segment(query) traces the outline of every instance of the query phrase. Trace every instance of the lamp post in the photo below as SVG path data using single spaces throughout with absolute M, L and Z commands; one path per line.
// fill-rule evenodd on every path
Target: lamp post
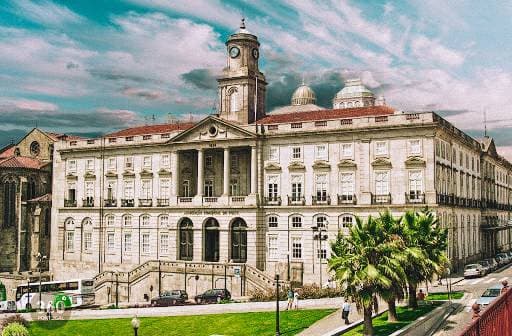
M 135 317 L 131 320 L 131 324 L 134 331 L 134 336 L 138 336 L 138 330 L 140 326 L 140 320 L 136 317 L 138 316 L 133 316 Z
M 120 273 L 116 271 L 115 273 L 116 281 L 116 309 L 120 308 L 118 307 L 119 299 L 119 282 L 118 280 L 119 274 Z
M 227 258 L 224 263 L 224 290 L 227 291 L 227 262 L 228 264 Z
M 324 239 L 323 233 L 327 231 L 325 227 L 329 224 L 328 223 L 325 219 L 323 226 L 316 227 L 312 227 L 314 234 L 314 239 L 318 239 L 319 243 L 319 248 L 318 252 L 319 258 L 319 268 L 320 288 L 322 288 L 323 287 L 322 282 L 323 281 L 322 276 L 322 263 L 323 255 L 322 246 L 322 242 Z M 313 253 L 314 255 L 314 250 Z
M 41 275 L 42 263 L 46 261 L 47 260 L 47 256 L 45 255 L 43 255 L 39 252 L 36 257 L 38 264 L 37 264 L 39 276 L 39 289 L 38 287 L 39 293 L 39 310 L 43 309 L 42 308 L 42 294 L 41 281 L 42 283 L 41 277 L 42 279 Z
M 280 336 L 280 330 L 279 311 L 279 274 L 276 274 L 275 276 L 276 288 L 276 330 L 275 334 L 276 336 Z

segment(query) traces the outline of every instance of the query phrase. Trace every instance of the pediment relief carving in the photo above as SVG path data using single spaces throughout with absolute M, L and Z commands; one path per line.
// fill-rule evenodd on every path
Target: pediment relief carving
M 141 177 L 151 177 L 153 176 L 153 172 L 152 172 L 148 170 L 145 169 L 141 171 L 140 174 Z
M 392 167 L 392 165 L 389 159 L 383 158 L 377 158 L 371 163 L 373 167 Z
M 323 160 L 318 160 L 316 161 L 315 161 L 312 167 L 314 168 L 312 169 L 319 169 L 330 170 L 331 168 L 331 166 L 327 161 Z
M 109 171 L 104 175 L 107 177 L 117 178 L 117 173 L 110 171 Z
M 405 161 L 405 165 L 408 167 L 416 167 L 420 166 L 422 167 L 426 166 L 426 161 L 420 157 L 410 157 Z
M 209 140 L 225 139 L 230 138 L 236 139 L 245 138 L 254 138 L 255 134 L 234 124 L 213 116 L 209 116 L 191 128 L 177 135 L 177 136 L 170 140 L 170 142 L 184 142 L 202 140 L 208 141 Z
M 69 180 L 76 180 L 78 179 L 77 175 L 70 173 L 66 175 L 66 178 Z
M 337 165 L 340 168 L 350 168 L 352 169 L 357 168 L 357 164 L 352 160 L 344 159 L 342 160 L 340 160 Z
M 96 177 L 96 175 L 92 172 L 87 172 L 84 174 L 84 178 L 87 179 L 95 179 Z
M 166 176 L 171 175 L 171 173 L 168 169 L 162 168 L 158 171 L 158 174 L 161 176 Z
M 122 175 L 125 176 L 133 176 L 131 177 L 135 176 L 135 173 L 132 171 L 124 171 Z
M 305 166 L 302 162 L 294 161 L 293 161 L 288 165 L 288 169 L 291 170 L 305 170 Z
M 274 162 L 268 162 L 265 166 L 265 170 L 280 170 L 282 169 L 280 165 Z

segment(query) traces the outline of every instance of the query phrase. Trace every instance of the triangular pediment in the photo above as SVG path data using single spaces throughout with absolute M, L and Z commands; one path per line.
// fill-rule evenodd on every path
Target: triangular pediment
M 265 165 L 265 170 L 276 170 L 274 171 L 280 170 L 282 169 L 280 165 L 277 163 L 273 162 L 270 162 Z
M 240 139 L 252 139 L 256 137 L 256 134 L 228 121 L 219 118 L 214 116 L 209 116 L 198 123 L 193 127 L 177 135 L 173 138 L 169 140 L 169 143 L 184 143 L 202 141 L 233 140 Z
M 288 169 L 291 170 L 303 170 L 305 169 L 305 165 L 301 162 L 295 161 L 293 161 L 289 164 Z
M 410 157 L 405 161 L 405 165 L 408 167 L 423 167 L 426 165 L 426 161 L 423 159 L 419 157 Z
M 340 160 L 337 165 L 338 165 L 339 168 L 347 168 L 353 169 L 357 167 L 357 165 L 353 160 L 343 159 L 345 160 Z
M 392 167 L 392 165 L 389 159 L 383 158 L 377 158 L 371 163 L 373 167 Z
M 320 169 L 327 170 L 331 169 L 331 165 L 326 161 L 322 160 L 318 160 L 314 162 L 312 167 L 314 168 L 312 169 Z

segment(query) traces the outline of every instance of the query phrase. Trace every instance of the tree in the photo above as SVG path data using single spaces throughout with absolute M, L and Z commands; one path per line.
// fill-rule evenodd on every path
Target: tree
M 441 275 L 449 264 L 445 252 L 447 245 L 447 230 L 440 227 L 436 217 L 432 212 L 427 209 L 421 212 L 415 212 L 409 211 L 402 217 L 401 222 L 402 235 L 407 248 L 421 251 L 421 253 L 408 255 L 407 261 L 405 265 L 405 270 L 407 278 L 409 299 L 408 306 L 414 309 L 418 307 L 416 296 L 417 285 L 423 281 L 432 281 L 435 275 Z
M 374 331 L 372 322 L 373 302 L 374 295 L 381 296 L 389 291 L 394 282 L 398 282 L 405 277 L 401 261 L 400 253 L 404 245 L 401 237 L 387 234 L 383 227 L 382 222 L 369 217 L 365 223 L 356 217 L 355 224 L 350 229 L 349 234 L 345 236 L 339 233 L 336 240 L 331 243 L 332 255 L 328 262 L 330 270 L 335 272 L 335 278 L 339 282 L 342 294 L 345 298 L 353 300 L 363 312 L 364 320 L 364 335 L 373 335 Z

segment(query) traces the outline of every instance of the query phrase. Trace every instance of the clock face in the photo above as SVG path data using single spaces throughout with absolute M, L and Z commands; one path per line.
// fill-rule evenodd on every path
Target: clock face
M 255 49 L 252 50 L 252 56 L 256 59 L 260 58 L 259 57 L 259 50 L 255 48 Z
M 236 47 L 232 47 L 229 51 L 230 56 L 231 58 L 235 58 L 239 56 L 240 52 L 240 49 L 239 48 L 235 46 Z

